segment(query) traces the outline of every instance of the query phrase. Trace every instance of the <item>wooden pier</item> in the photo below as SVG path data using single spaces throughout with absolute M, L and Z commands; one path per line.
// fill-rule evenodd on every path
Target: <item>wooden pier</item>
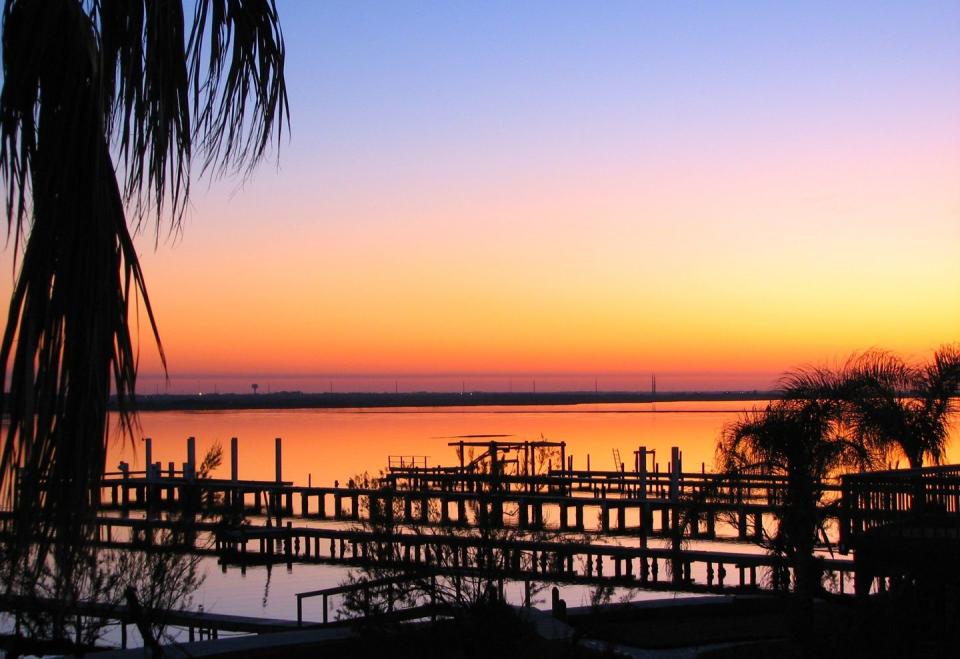
M 957 559 L 960 554 L 960 465 L 947 465 L 908 470 L 893 470 L 844 476 L 840 524 L 840 546 L 842 553 L 854 553 L 856 578 L 855 591 L 863 597 L 870 592 L 875 583 L 881 591 L 887 582 L 910 579 L 927 593 L 941 593 L 937 596 L 956 601 L 960 572 Z M 954 589 L 948 596 L 945 589 Z
M 150 548 L 163 528 L 174 533 L 183 550 L 217 555 L 224 566 L 271 563 L 324 562 L 405 570 L 476 571 L 495 569 L 508 579 L 608 583 L 697 592 L 780 591 L 789 587 L 791 573 L 782 558 L 761 552 L 739 550 L 736 543 L 754 543 L 764 538 L 764 527 L 782 512 L 786 482 L 780 477 L 683 472 L 681 452 L 674 447 L 665 472 L 650 463 L 651 452 L 641 446 L 635 452 L 634 471 L 575 470 L 562 442 L 473 442 L 472 447 L 484 449 L 478 458 L 466 458 L 467 442 L 457 442 L 459 466 L 428 466 L 424 455 L 390 460 L 387 475 L 373 487 L 303 486 L 282 480 L 281 440 L 276 441 L 276 480 L 256 481 L 238 479 L 237 441 L 231 441 L 231 478 L 197 478 L 192 440 L 188 440 L 188 460 L 178 469 L 151 463 L 147 441 L 147 470 L 133 473 L 127 466 L 106 475 L 100 488 L 104 514 L 96 520 L 100 542 L 112 546 Z M 929 470 L 908 479 L 902 471 L 846 476 L 841 483 L 822 483 L 829 498 L 821 513 L 836 520 L 842 550 L 855 549 L 864 534 L 915 514 L 919 501 L 942 510 L 952 525 L 960 518 L 960 465 Z M 864 568 L 856 579 L 857 563 L 845 558 L 820 558 L 823 569 L 834 574 L 838 592 L 846 593 L 848 582 L 856 581 L 860 591 L 895 575 Z M 558 468 L 537 469 L 534 450 L 558 450 Z M 696 544 L 700 540 L 729 541 L 728 547 L 706 550 Z M 200 512 L 222 515 L 220 523 L 196 521 Z M 188 526 L 164 514 L 190 512 Z M 609 536 L 629 537 L 635 542 L 619 544 Z
M 205 507 L 239 515 L 263 515 L 280 522 L 287 519 L 381 522 L 414 525 L 513 527 L 523 530 L 586 531 L 647 537 L 682 535 L 694 538 L 736 537 L 742 540 L 762 538 L 764 525 L 781 511 L 786 484 L 783 478 L 760 475 L 734 475 L 682 471 L 681 452 L 674 448 L 669 472 L 647 471 L 647 449 L 639 447 L 636 472 L 576 471 L 567 468 L 533 473 L 530 456 L 536 448 L 561 446 L 560 457 L 564 456 L 562 443 L 540 442 L 474 443 L 487 447 L 481 458 L 466 462 L 462 455 L 467 442 L 457 442 L 462 464 L 456 467 L 431 467 L 408 460 L 392 461 L 388 472 L 376 487 L 300 486 L 281 480 L 281 443 L 277 439 L 277 476 L 275 481 L 248 481 L 237 478 L 237 442 L 231 442 L 231 479 L 197 479 L 189 461 L 178 471 L 171 462 L 165 472 L 155 463 L 142 473 L 124 469 L 106 474 L 101 486 L 102 508 L 124 511 L 145 510 L 152 515 L 168 510 Z M 823 483 L 824 490 L 839 496 L 839 483 Z M 833 506 L 823 508 L 824 515 L 836 516 Z M 511 451 L 525 457 L 509 459 L 504 454 Z
M 786 591 L 790 581 L 789 568 L 781 557 L 758 551 L 706 550 L 680 546 L 662 547 L 621 545 L 565 535 L 543 538 L 507 532 L 478 533 L 470 528 L 461 533 L 443 532 L 421 533 L 344 528 L 296 526 L 289 522 L 284 527 L 258 526 L 225 527 L 221 522 L 170 519 L 99 516 L 92 523 L 100 546 L 147 551 L 172 551 L 217 557 L 225 570 L 232 565 L 245 571 L 248 566 L 302 563 L 324 563 L 411 571 L 487 575 L 495 573 L 499 579 L 588 584 L 612 584 L 656 590 L 723 593 L 728 592 Z M 822 567 L 836 576 L 840 594 L 853 577 L 854 563 L 848 559 L 822 559 Z

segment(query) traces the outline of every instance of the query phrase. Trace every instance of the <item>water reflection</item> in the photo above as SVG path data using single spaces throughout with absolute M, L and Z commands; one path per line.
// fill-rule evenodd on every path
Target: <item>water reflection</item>
M 218 440 L 227 449 L 231 437 L 238 436 L 240 449 L 239 474 L 244 479 L 274 479 L 274 437 L 283 437 L 283 478 L 299 485 L 329 485 L 366 471 L 375 474 L 386 465 L 389 455 L 427 455 L 430 464 L 453 464 L 457 455 L 447 444 L 464 435 L 502 435 L 524 440 L 543 438 L 567 443 L 567 455 L 573 455 L 575 469 L 585 469 L 589 458 L 593 470 L 614 469 L 613 449 L 618 449 L 623 461 L 631 464 L 633 452 L 641 445 L 654 450 L 662 471 L 666 467 L 671 446 L 682 447 L 684 471 L 712 470 L 716 443 L 723 425 L 754 404 L 736 400 L 645 404 L 605 404 L 597 405 L 441 408 L 266 410 L 187 412 L 154 412 L 141 414 L 142 435 L 152 437 L 154 461 L 182 463 L 186 458 L 185 437 L 195 436 L 200 456 Z M 121 459 L 129 462 L 137 469 L 143 469 L 143 444 L 114 440 L 108 455 L 108 468 L 114 468 Z M 949 443 L 946 462 L 957 462 L 956 442 Z M 229 461 L 225 461 L 217 475 L 229 474 Z M 954 426 L 951 437 L 958 435 Z
M 231 437 L 239 437 L 239 476 L 244 479 L 274 479 L 274 437 L 283 437 L 283 479 L 299 484 L 330 485 L 366 471 L 374 474 L 385 466 L 389 455 L 428 455 L 429 465 L 457 463 L 456 451 L 447 444 L 461 437 L 482 435 L 531 440 L 542 438 L 566 442 L 566 455 L 573 455 L 574 469 L 585 469 L 588 456 L 593 470 L 612 470 L 616 448 L 628 465 L 637 446 L 655 450 L 661 471 L 665 471 L 671 445 L 682 448 L 685 471 L 712 470 L 717 438 L 724 424 L 735 419 L 740 411 L 753 405 L 741 402 L 688 402 L 680 403 L 587 405 L 563 407 L 494 407 L 316 410 L 274 410 L 144 413 L 141 418 L 143 436 L 152 436 L 154 461 L 182 463 L 186 458 L 186 436 L 196 436 L 198 456 L 218 441 L 227 449 Z M 268 581 L 267 568 L 250 566 L 245 577 L 233 566 L 224 573 L 211 559 L 204 559 L 208 578 L 196 601 L 208 610 L 286 618 L 295 616 L 295 591 L 339 585 L 347 574 L 346 566 L 297 564 L 291 574 L 282 566 L 274 566 Z M 130 462 L 135 470 L 144 468 L 143 442 L 115 442 L 109 454 L 108 467 L 113 468 L 121 459 Z M 562 596 L 573 606 L 589 603 L 589 587 L 562 586 Z M 631 592 L 632 598 L 663 598 L 665 593 Z M 949 446 L 947 461 L 957 461 L 955 441 Z M 229 476 L 228 458 L 214 475 Z M 519 602 L 519 585 L 506 586 Z M 713 548 L 713 543 L 695 541 L 698 549 Z M 634 544 L 634 539 L 620 538 L 612 542 Z M 743 552 L 761 551 L 744 546 Z
M 263 410 L 195 412 L 157 412 L 141 414 L 142 435 L 153 437 L 153 459 L 164 463 L 185 461 L 185 437 L 196 436 L 199 455 L 218 440 L 226 449 L 232 436 L 240 438 L 239 476 L 245 479 L 274 479 L 274 437 L 283 437 L 283 479 L 299 484 L 328 485 L 367 471 L 373 474 L 385 466 L 389 455 L 426 455 L 430 464 L 452 464 L 457 455 L 447 444 L 462 436 L 497 435 L 533 440 L 541 437 L 567 443 L 567 455 L 573 455 L 575 469 L 586 469 L 588 459 L 593 470 L 614 469 L 613 449 L 618 449 L 623 461 L 631 465 L 633 452 L 642 445 L 655 451 L 661 470 L 665 469 L 671 446 L 682 447 L 685 471 L 711 470 L 716 442 L 723 424 L 734 419 L 749 403 L 727 401 L 644 404 L 620 404 L 557 406 L 307 410 Z M 117 441 L 108 455 L 109 468 L 124 459 L 140 470 L 144 461 L 142 441 L 133 445 Z M 229 462 L 223 464 L 220 474 L 229 474 Z

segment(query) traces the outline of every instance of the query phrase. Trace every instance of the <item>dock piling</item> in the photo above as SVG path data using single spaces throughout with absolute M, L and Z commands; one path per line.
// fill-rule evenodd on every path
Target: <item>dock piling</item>
M 195 437 L 191 436 L 187 438 L 187 459 L 184 465 L 184 477 L 190 479 L 196 478 L 196 442 Z
M 276 477 L 275 479 L 278 483 L 282 481 L 282 439 L 278 436 L 275 440 L 275 473 Z
M 153 478 L 150 472 L 152 464 L 152 438 L 147 437 L 144 439 L 145 449 L 145 468 L 147 471 L 147 476 L 148 480 Z
M 231 437 L 231 481 L 235 482 L 239 480 L 238 475 L 238 437 Z

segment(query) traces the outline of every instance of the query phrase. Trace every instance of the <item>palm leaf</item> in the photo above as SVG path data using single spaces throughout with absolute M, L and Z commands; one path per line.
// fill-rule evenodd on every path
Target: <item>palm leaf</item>
M 283 74 L 284 50 L 275 4 L 262 0 L 200 0 L 190 30 L 186 30 L 182 5 L 168 0 L 5 0 L 3 19 L 3 89 L 0 95 L 0 171 L 5 185 L 8 228 L 18 251 L 22 235 L 27 237 L 0 347 L 0 385 L 8 390 L 2 405 L 10 420 L 0 455 L 0 497 L 14 511 L 19 557 L 33 561 L 24 577 L 38 574 L 54 541 L 61 547 L 86 538 L 88 513 L 96 507 L 108 436 L 107 406 L 112 388 L 119 404 L 121 427 L 129 434 L 135 426 L 136 354 L 128 323 L 141 301 L 165 367 L 166 360 L 131 235 L 151 213 L 159 230 L 165 216 L 176 231 L 189 196 L 194 145 L 200 149 L 204 169 L 216 173 L 257 164 L 274 134 L 279 139 L 288 114 Z M 12 575 L 21 561 L 7 561 Z

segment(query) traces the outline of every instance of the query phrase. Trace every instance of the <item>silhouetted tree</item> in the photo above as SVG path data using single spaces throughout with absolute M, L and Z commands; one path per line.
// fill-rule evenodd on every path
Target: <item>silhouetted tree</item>
M 0 349 L 0 383 L 9 386 L 2 409 L 10 417 L 0 461 L 3 502 L 15 508 L 15 551 L 22 560 L 31 546 L 24 568 L 40 573 L 54 539 L 62 544 L 86 538 L 85 516 L 96 503 L 108 436 L 107 405 L 112 388 L 116 395 L 123 429 L 132 429 L 137 361 L 128 321 L 140 298 L 163 358 L 156 326 L 131 234 L 151 222 L 177 230 L 190 193 L 192 163 L 198 155 L 204 172 L 214 175 L 252 168 L 287 121 L 283 41 L 273 0 L 197 0 L 186 22 L 182 2 L 146 0 L 5 0 L 2 31 L 3 87 L 0 99 L 0 168 L 5 186 L 8 229 L 18 251 L 26 238 Z
M 22 572 L 18 563 L 0 560 L 0 583 L 5 583 L 8 602 L 19 602 L 24 605 L 17 613 L 14 634 L 6 638 L 4 644 L 9 657 L 24 653 L 48 654 L 52 652 L 82 653 L 94 648 L 111 622 L 107 617 L 77 615 L 82 604 L 97 603 L 108 609 L 124 603 L 126 591 L 132 594 L 142 615 L 136 622 L 146 625 L 154 639 L 172 640 L 166 631 L 170 613 L 190 607 L 193 593 L 204 580 L 199 568 L 200 555 L 191 551 L 197 541 L 195 521 L 198 514 L 203 515 L 219 502 L 207 500 L 200 509 L 188 503 L 170 518 L 177 523 L 171 529 L 150 530 L 150 548 L 107 548 L 96 542 L 85 542 L 72 547 L 59 541 L 55 547 L 55 560 L 47 560 L 38 572 Z M 222 460 L 222 450 L 218 442 L 206 454 L 197 471 L 198 480 L 209 479 Z M 188 486 L 187 502 L 196 500 Z
M 891 353 L 883 351 L 870 351 L 852 359 L 845 374 L 851 422 L 866 443 L 888 455 L 896 451 L 902 452 L 912 469 L 923 467 L 925 457 L 937 464 L 943 461 L 951 423 L 960 409 L 956 396 L 960 385 L 960 345 L 945 345 L 938 348 L 929 364 L 911 364 Z
M 372 478 L 365 472 L 348 480 L 360 487 L 380 487 L 384 496 L 379 503 L 361 499 L 362 513 L 358 528 L 390 539 L 404 532 L 428 541 L 422 548 L 430 557 L 428 566 L 410 564 L 399 545 L 389 542 L 371 547 L 368 563 L 350 574 L 344 584 L 358 588 L 346 595 L 343 612 L 345 616 L 368 615 L 429 603 L 445 607 L 454 616 L 481 608 L 499 599 L 503 582 L 511 577 L 517 569 L 536 569 L 531 555 L 515 556 L 506 547 L 514 540 L 550 541 L 559 538 L 559 533 L 539 528 L 522 530 L 513 524 L 500 524 L 495 518 L 518 517 L 519 511 L 505 508 L 502 516 L 493 514 L 494 500 L 472 499 L 465 504 L 466 519 L 455 524 L 444 523 L 439 501 L 431 501 L 422 521 L 403 521 L 405 514 L 402 497 L 392 497 L 393 490 L 386 485 L 381 471 L 380 478 Z M 491 474 L 493 463 L 488 452 L 475 459 L 472 450 L 468 455 L 472 473 Z M 549 448 L 538 447 L 533 456 L 537 464 L 545 464 L 555 452 Z M 470 539 L 473 546 L 469 552 L 463 552 L 457 543 L 458 539 Z M 480 491 L 496 498 L 496 486 L 487 482 Z M 533 584 L 530 590 L 531 599 L 543 591 L 543 584 Z M 402 578 L 403 584 L 388 583 L 368 588 L 364 585 Z
M 769 474 L 786 477 L 786 487 L 776 535 L 771 539 L 771 548 L 785 556 L 794 569 L 794 582 L 797 592 L 807 597 L 819 592 L 821 572 L 816 566 L 814 550 L 824 522 L 819 507 L 824 495 L 823 481 L 844 468 L 869 466 L 869 454 L 863 446 L 846 435 L 842 420 L 842 402 L 829 396 L 819 398 L 774 400 L 763 409 L 755 409 L 725 427 L 717 450 L 718 464 L 725 471 L 741 474 Z

